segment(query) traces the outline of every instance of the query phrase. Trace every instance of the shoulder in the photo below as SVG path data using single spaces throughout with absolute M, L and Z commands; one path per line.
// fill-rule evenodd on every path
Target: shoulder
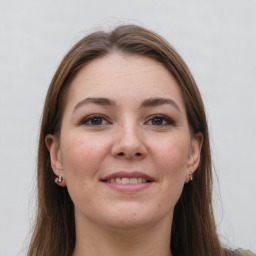
M 248 250 L 242 250 L 241 252 L 241 256 L 256 256 L 256 254 Z

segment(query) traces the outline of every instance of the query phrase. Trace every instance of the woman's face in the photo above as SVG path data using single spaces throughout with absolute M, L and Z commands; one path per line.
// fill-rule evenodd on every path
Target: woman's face
M 60 137 L 48 135 L 45 140 L 50 152 L 52 167 L 56 175 L 62 175 L 64 179 L 60 186 L 66 185 L 75 207 L 76 224 L 83 223 L 95 224 L 112 228 L 136 228 L 159 223 L 163 223 L 170 226 L 175 205 L 181 194 L 184 184 L 188 179 L 188 173 L 194 171 L 198 167 L 202 137 L 198 135 L 191 138 L 182 94 L 176 81 L 163 65 L 147 57 L 135 56 L 129 56 L 116 53 L 94 60 L 85 66 L 78 74 L 71 84 L 68 94 L 64 111 Z

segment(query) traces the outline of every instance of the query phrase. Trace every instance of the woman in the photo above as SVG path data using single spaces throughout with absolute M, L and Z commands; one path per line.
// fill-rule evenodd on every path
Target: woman
M 100 31 L 89 35 L 76 44 L 63 59 L 50 85 L 44 107 L 38 153 L 38 210 L 36 223 L 28 255 L 84 255 L 156 255 L 160 256 L 195 255 L 240 255 L 240 252 L 226 249 L 221 246 L 216 230 L 212 208 L 212 181 L 211 158 L 207 125 L 203 102 L 194 80 L 184 61 L 166 41 L 155 33 L 134 25 L 119 26 L 110 33 Z

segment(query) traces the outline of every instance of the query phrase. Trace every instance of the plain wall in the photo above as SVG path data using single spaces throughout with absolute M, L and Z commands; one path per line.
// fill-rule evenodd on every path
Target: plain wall
M 86 34 L 100 28 L 112 28 L 116 25 L 126 23 L 135 23 L 156 31 L 168 40 L 184 58 L 191 70 L 202 93 L 207 111 L 212 142 L 213 159 L 220 186 L 215 186 L 214 198 L 218 226 L 223 242 L 232 247 L 250 248 L 256 252 L 256 185 L 255 151 L 256 139 L 256 84 L 256 1 L 221 0 L 209 1 L 162 0 L 158 1 L 149 0 L 131 1 L 112 0 L 104 1 L 57 1 L 50 0 L 38 1 L 0 0 L 0 178 L 0 255 L 25 255 L 29 237 L 29 231 L 34 214 L 35 202 L 34 198 L 36 163 L 36 154 L 40 120 L 45 95 L 51 79 L 60 61 L 69 48 Z

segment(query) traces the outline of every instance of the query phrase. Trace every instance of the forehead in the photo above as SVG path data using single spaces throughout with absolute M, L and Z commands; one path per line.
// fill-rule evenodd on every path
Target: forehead
M 87 97 L 104 97 L 111 98 L 116 101 L 126 99 L 133 100 L 133 102 L 142 98 L 160 97 L 164 97 L 168 96 L 175 99 L 183 106 L 183 99 L 181 91 L 178 84 L 170 72 L 160 63 L 148 57 L 133 55 L 128 55 L 117 53 L 112 53 L 110 55 L 95 59 L 82 68 L 72 82 L 69 89 L 67 100 L 67 104 L 71 103 L 74 104 L 80 100 Z

